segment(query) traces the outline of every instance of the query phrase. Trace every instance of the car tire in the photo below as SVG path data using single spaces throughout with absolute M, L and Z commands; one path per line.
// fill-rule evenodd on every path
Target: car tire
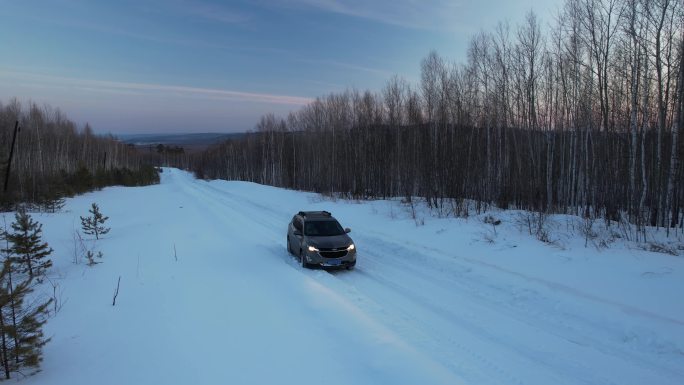
M 306 262 L 305 255 L 303 250 L 300 250 L 300 255 L 299 255 L 301 266 L 306 269 L 310 268 L 311 266 L 310 264 Z
M 293 253 L 291 249 L 289 240 L 289 236 L 286 236 L 286 240 L 287 250 L 290 255 L 294 254 Z

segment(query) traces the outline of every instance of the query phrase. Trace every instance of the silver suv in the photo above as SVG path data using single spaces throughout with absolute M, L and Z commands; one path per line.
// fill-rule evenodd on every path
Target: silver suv
M 356 247 L 348 234 L 351 230 L 347 228 L 343 229 L 337 220 L 328 211 L 299 211 L 292 219 L 288 226 L 287 239 L 287 248 L 290 253 L 299 257 L 301 265 L 306 268 L 317 266 L 328 268 L 344 268 L 351 269 L 356 265 Z

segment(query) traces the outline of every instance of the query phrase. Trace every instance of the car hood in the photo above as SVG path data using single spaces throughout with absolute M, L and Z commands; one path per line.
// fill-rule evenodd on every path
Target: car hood
M 351 238 L 346 234 L 343 234 L 335 236 L 307 236 L 307 240 L 309 245 L 318 248 L 343 248 L 348 246 L 353 243 Z

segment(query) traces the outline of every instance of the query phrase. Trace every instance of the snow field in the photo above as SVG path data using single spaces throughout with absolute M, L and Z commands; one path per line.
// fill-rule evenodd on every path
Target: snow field
M 52 276 L 60 285 L 61 310 L 45 327 L 52 340 L 44 349 L 43 372 L 20 382 L 31 384 L 215 384 L 219 383 L 266 384 L 545 384 L 680 384 L 684 380 L 684 258 L 632 249 L 619 242 L 607 249 L 585 248 L 581 237 L 565 237 L 561 248 L 544 244 L 515 228 L 514 212 L 493 213 L 502 221 L 491 243 L 482 234 L 492 228 L 480 219 L 439 219 L 425 216 L 425 226 L 416 226 L 396 201 L 351 202 L 322 200 L 316 195 L 243 182 L 199 181 L 181 170 L 164 169 L 161 185 L 138 188 L 110 188 L 68 200 L 65 213 L 33 215 L 44 225 L 44 236 L 55 250 Z M 329 209 L 351 233 L 360 253 L 355 271 L 303 270 L 285 248 L 286 225 L 296 211 Z M 93 247 L 105 254 L 102 263 L 92 267 L 73 263 L 73 233 L 92 202 L 97 202 L 113 230 Z M 122 285 L 115 308 L 110 304 L 119 275 Z

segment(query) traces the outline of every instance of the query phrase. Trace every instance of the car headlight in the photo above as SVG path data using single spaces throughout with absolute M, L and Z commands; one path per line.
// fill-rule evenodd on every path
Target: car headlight
M 347 251 L 350 251 L 355 249 L 355 246 L 356 245 L 352 244 L 348 246 Z
M 312 246 L 308 246 L 308 251 L 313 252 L 317 252 L 320 250 L 318 249 L 317 248 Z

